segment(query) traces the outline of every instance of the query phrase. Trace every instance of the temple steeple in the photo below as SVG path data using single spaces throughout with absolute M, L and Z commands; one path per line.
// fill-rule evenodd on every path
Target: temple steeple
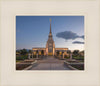
M 50 28 L 49 37 L 52 36 L 51 27 L 51 18 L 50 20 Z
M 50 20 L 50 34 L 51 32 L 51 18 Z
M 51 26 L 51 18 L 50 20 L 50 30 L 47 43 L 46 45 L 46 49 L 47 55 L 54 55 L 55 49 L 55 45 L 52 37 Z

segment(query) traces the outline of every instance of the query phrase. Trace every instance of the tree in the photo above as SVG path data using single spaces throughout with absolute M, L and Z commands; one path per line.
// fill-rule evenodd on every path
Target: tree
M 59 51 L 57 51 L 57 57 L 59 55 Z
M 38 54 L 38 50 L 36 50 L 36 54 Z
M 21 53 L 21 51 L 20 50 L 16 50 L 16 55 L 20 55 Z
M 67 50 L 67 53 L 70 54 L 71 54 L 71 50 Z
M 83 51 L 80 52 L 84 54 L 84 49 Z
M 41 54 L 44 55 L 44 50 L 43 51 L 42 49 Z
M 21 49 L 23 50 L 20 50 L 21 55 L 26 55 L 28 53 L 26 49 Z
M 80 52 L 79 51 L 80 56 L 84 56 L 84 50 Z
M 21 51 L 20 50 L 16 50 L 17 53 L 21 53 Z
M 29 50 L 28 53 L 32 53 L 32 50 Z
M 79 54 L 79 50 L 74 50 L 73 53 L 74 56 L 78 56 Z

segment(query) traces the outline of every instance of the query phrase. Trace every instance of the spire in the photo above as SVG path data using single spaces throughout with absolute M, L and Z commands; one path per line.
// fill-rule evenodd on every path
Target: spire
M 52 37 L 51 26 L 51 18 L 50 20 L 50 28 L 49 37 Z
M 51 17 L 50 19 L 50 34 L 51 32 Z

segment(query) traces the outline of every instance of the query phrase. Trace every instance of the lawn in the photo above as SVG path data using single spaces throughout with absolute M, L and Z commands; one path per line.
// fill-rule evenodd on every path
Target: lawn
M 73 59 L 80 60 L 84 60 L 84 57 L 82 56 L 73 56 Z
M 21 56 L 16 56 L 16 60 L 23 60 L 28 59 L 28 56 L 26 55 L 19 55 Z

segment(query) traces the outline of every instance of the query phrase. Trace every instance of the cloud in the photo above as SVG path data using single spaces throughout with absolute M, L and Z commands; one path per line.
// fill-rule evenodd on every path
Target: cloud
M 84 39 L 84 35 L 81 36 L 79 37 Z
M 68 40 L 72 39 L 73 40 L 77 38 L 81 38 L 84 39 L 84 35 L 81 36 L 77 35 L 78 34 L 71 31 L 63 31 L 65 32 L 60 32 L 56 34 L 56 37 L 61 38 Z
M 71 43 L 75 44 L 84 44 L 84 42 L 78 41 L 75 41 Z

